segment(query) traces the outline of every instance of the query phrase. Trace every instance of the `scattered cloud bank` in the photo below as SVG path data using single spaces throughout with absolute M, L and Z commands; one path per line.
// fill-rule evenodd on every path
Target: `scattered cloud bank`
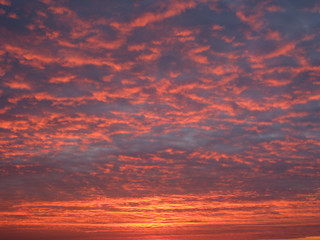
M 103 239 L 134 239 L 131 231 L 139 231 L 139 238 L 154 236 L 170 235 L 172 239 L 211 239 L 218 236 L 233 239 L 229 232 L 232 228 L 239 239 L 295 238 L 320 235 L 319 221 L 320 105 L 320 6 L 318 1 L 232 1 L 226 0 L 102 1 L 0 0 L 0 179 L 0 223 L 3 235 L 24 228 L 34 238 L 33 229 L 42 229 L 62 231 L 91 233 L 98 239 L 106 232 Z

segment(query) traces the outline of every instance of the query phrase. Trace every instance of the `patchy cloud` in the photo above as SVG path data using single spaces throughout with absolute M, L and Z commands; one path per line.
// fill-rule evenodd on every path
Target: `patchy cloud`
M 320 99 L 320 47 L 319 43 L 320 17 L 318 1 L 230 1 L 226 0 L 106 1 L 41 1 L 1 0 L 0 5 L 0 158 L 0 234 L 6 239 L 37 239 L 36 230 L 42 229 L 43 233 L 38 239 L 191 239 L 233 239 L 229 232 L 233 231 L 237 239 L 305 239 L 309 236 L 320 236 L 319 223 Z

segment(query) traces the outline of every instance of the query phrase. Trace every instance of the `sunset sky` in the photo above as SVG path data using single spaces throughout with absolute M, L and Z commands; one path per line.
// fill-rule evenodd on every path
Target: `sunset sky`
M 272 240 L 277 239 L 320 240 L 320 0 L 84 0 L 0 0 L 0 240 L 249 240 Z

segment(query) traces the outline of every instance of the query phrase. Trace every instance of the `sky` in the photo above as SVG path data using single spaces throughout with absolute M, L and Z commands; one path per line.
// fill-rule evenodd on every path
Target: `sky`
M 0 238 L 4 240 L 209 240 L 271 240 L 278 239 L 319 240 L 320 233 L 320 1 L 310 0 L 160 0 L 0 0 Z

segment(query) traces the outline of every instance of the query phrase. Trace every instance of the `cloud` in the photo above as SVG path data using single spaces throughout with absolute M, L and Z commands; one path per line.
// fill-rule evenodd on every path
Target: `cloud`
M 92 2 L 47 1 L 2 1 L 0 48 L 0 195 L 1 235 L 19 239 L 36 236 L 35 230 L 43 229 L 43 238 L 116 239 L 233 239 L 307 238 L 320 235 L 317 224 L 319 205 L 319 75 L 318 13 L 315 1 L 305 2 L 243 1 L 124 1 Z

